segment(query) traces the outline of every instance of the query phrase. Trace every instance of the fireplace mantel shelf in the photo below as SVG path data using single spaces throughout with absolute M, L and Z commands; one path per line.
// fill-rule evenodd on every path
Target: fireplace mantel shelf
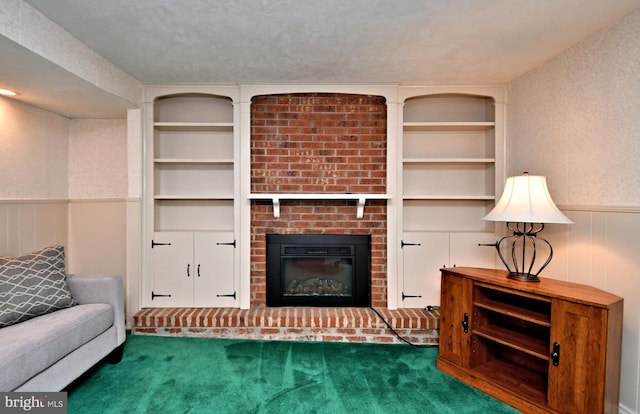
M 364 207 L 367 199 L 372 200 L 384 200 L 392 198 L 389 194 L 369 193 L 371 194 L 349 193 L 289 193 L 252 193 L 248 195 L 248 199 L 255 200 L 271 200 L 273 204 L 273 208 L 274 218 L 280 218 L 280 200 L 357 200 L 357 218 L 362 218 L 364 214 Z

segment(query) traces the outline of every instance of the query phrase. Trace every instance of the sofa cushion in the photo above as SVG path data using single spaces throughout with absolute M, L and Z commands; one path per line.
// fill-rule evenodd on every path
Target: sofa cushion
M 6 257 L 0 257 L 0 328 L 24 321 L 37 316 L 75 305 L 65 278 L 64 248 L 60 246 L 52 246 L 16 258 Z
M 114 319 L 114 313 L 111 305 L 98 303 L 74 306 L 34 318 L 24 322 L 0 329 L 0 391 L 8 391 L 13 390 L 34 376 L 84 344 L 90 341 L 113 325 Z

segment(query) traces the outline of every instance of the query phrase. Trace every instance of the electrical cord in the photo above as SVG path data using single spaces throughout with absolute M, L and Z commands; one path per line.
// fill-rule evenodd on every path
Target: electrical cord
M 400 335 L 389 323 L 376 309 L 371 306 L 369 307 L 384 323 L 393 334 L 401 341 L 413 347 L 420 348 L 429 348 L 434 347 L 439 345 L 437 344 L 416 344 L 409 341 L 405 338 Z M 428 306 L 426 309 L 430 311 L 439 307 Z

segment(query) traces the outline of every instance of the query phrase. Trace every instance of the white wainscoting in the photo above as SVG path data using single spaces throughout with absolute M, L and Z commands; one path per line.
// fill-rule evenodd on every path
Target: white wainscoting
M 127 251 L 126 234 L 126 201 L 122 199 L 104 200 L 71 200 L 69 204 L 69 252 L 67 256 L 68 266 L 70 273 L 114 273 L 126 276 L 126 255 Z
M 640 413 L 640 407 L 640 208 L 612 207 L 583 207 L 563 206 L 562 211 L 575 223 L 571 225 L 548 225 L 540 235 L 550 241 L 554 249 L 554 258 L 544 273 L 547 277 L 595 286 L 624 298 L 621 381 L 620 388 L 620 413 Z
M 100 273 L 115 273 L 123 276 L 127 301 L 128 316 L 137 309 L 139 301 L 137 297 L 140 269 L 140 201 L 119 199 L 69 200 L 42 200 L 0 200 L 0 255 L 17 256 L 47 246 L 57 244 L 65 246 L 66 264 L 67 272 L 77 274 Z M 132 279 L 128 285 L 127 274 L 132 275 Z
M 68 247 L 68 200 L 0 200 L 0 254 L 14 256 L 29 252 L 43 247 L 58 244 Z
M 139 214 L 140 206 L 139 200 L 114 199 L 91 199 L 83 200 L 73 199 L 69 201 L 69 232 L 68 239 L 69 251 L 67 258 L 69 272 L 79 274 L 104 273 L 120 274 L 123 278 L 123 282 L 125 290 L 125 309 L 127 317 L 127 322 L 131 320 L 132 314 L 138 309 L 137 290 L 139 275 L 140 235 L 141 235 Z
M 69 273 L 111 273 L 126 274 L 127 241 L 127 201 L 123 199 L 101 199 L 96 200 L 0 200 L 0 254 L 17 255 L 47 246 L 57 244 L 65 246 L 67 269 Z

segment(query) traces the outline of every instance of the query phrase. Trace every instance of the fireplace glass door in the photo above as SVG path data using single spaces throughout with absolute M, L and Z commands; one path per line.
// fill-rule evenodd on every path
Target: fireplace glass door
M 353 258 L 347 257 L 334 256 L 332 257 L 283 257 L 282 272 L 282 288 L 285 296 L 352 296 L 352 280 Z
M 343 236 L 285 236 L 269 235 L 267 246 L 267 305 L 272 306 L 368 306 L 368 270 L 369 252 L 368 237 L 364 236 L 365 244 L 354 243 L 362 240 Z

